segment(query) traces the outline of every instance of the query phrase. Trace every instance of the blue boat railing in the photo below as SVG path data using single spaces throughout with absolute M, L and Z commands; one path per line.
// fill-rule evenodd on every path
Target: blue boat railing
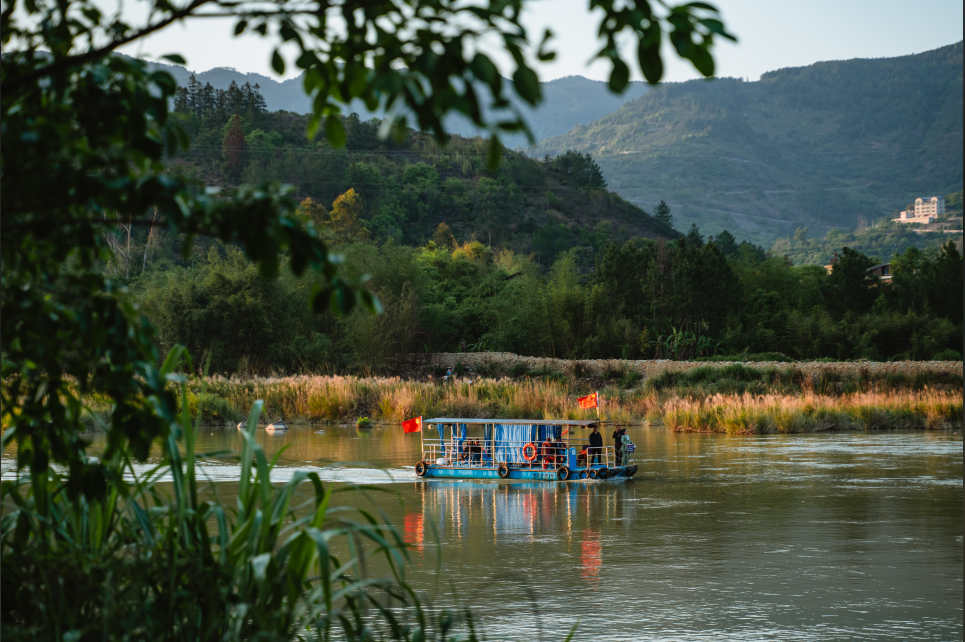
M 616 465 L 615 451 L 613 446 L 604 446 L 591 449 L 588 444 L 558 442 L 553 446 L 546 446 L 542 443 L 521 441 L 500 441 L 496 442 L 481 440 L 440 440 L 424 439 L 422 460 L 431 464 L 443 466 L 485 467 L 492 468 L 504 463 L 514 468 L 554 469 L 561 465 L 583 467 L 602 465 L 609 468 Z M 523 448 L 531 443 L 536 449 L 535 457 L 527 460 L 523 455 Z

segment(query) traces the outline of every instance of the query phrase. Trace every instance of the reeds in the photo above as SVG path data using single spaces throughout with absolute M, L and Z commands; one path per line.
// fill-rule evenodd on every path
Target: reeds
M 220 397 L 236 408 L 248 407 L 257 399 L 264 400 L 266 417 L 283 416 L 290 419 L 314 422 L 333 422 L 353 420 L 362 415 L 397 423 L 414 416 L 537 418 L 588 418 L 596 416 L 594 411 L 580 410 L 575 403 L 576 394 L 568 382 L 535 380 L 517 381 L 508 378 L 488 379 L 440 384 L 425 382 L 405 381 L 398 378 L 362 378 L 343 376 L 297 376 L 278 378 L 258 378 L 242 381 L 213 377 L 192 384 L 205 389 L 206 394 Z
M 961 392 L 926 390 L 921 391 L 852 393 L 835 396 L 820 395 L 809 391 L 797 396 L 772 394 L 756 395 L 749 393 L 738 395 L 717 394 L 702 398 L 677 398 L 666 403 L 663 414 L 666 425 L 672 430 L 680 432 L 719 432 L 735 434 L 758 433 L 792 433 L 843 430 L 896 428 L 903 429 L 948 429 L 962 426 L 963 401 Z
M 600 390 L 603 401 L 600 416 L 613 422 L 630 424 L 661 419 L 675 431 L 753 433 L 892 428 L 935 429 L 962 426 L 962 388 L 887 388 L 853 392 L 839 386 L 828 386 L 805 378 L 793 389 L 786 380 L 775 380 L 771 386 L 761 385 L 759 391 L 728 394 L 716 390 L 712 381 L 706 390 L 701 386 L 656 389 L 647 385 L 628 390 L 613 385 Z M 357 417 L 368 416 L 379 422 L 398 423 L 410 417 L 544 418 L 587 419 L 598 416 L 595 410 L 580 410 L 575 399 L 588 391 L 578 381 L 543 378 L 521 379 L 501 378 L 440 382 L 379 378 L 297 376 L 238 380 L 214 377 L 194 382 L 199 398 L 221 400 L 233 409 L 249 407 L 258 399 L 264 400 L 267 417 L 282 416 L 291 421 L 324 422 L 354 422 Z

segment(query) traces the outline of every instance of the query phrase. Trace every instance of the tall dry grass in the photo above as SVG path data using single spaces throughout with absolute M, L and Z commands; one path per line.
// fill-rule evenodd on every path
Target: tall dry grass
M 916 392 L 868 392 L 831 396 L 819 395 L 809 391 L 797 396 L 770 394 L 712 395 L 705 398 L 679 398 L 666 401 L 663 411 L 664 421 L 671 430 L 682 432 L 722 432 L 734 434 L 759 433 L 792 433 L 840 430 L 896 428 L 915 429 L 944 429 L 962 426 L 963 399 L 961 392 L 926 390 Z
M 542 381 L 516 381 L 509 379 L 477 379 L 473 383 L 461 382 L 441 384 L 425 382 L 404 381 L 398 378 L 361 378 L 346 376 L 296 376 L 276 378 L 258 378 L 242 381 L 213 377 L 194 383 L 192 393 L 214 395 L 225 399 L 236 408 L 250 407 L 255 400 L 264 399 L 267 417 L 279 416 L 316 422 L 338 422 L 364 416 L 391 422 L 399 422 L 414 416 L 537 418 L 591 418 L 596 416 L 595 411 L 580 410 L 575 401 L 577 395 L 566 382 Z M 619 407 L 612 409 L 621 418 L 629 419 L 631 414 Z
M 250 408 L 256 399 L 264 400 L 267 418 L 284 417 L 290 421 L 343 422 L 366 416 L 378 421 L 397 423 L 412 417 L 545 418 L 586 419 L 597 417 L 596 410 L 580 410 L 575 399 L 586 392 L 570 380 L 483 378 L 468 382 L 439 383 L 402 380 L 398 378 L 364 378 L 345 376 L 297 376 L 240 380 L 214 377 L 192 382 L 193 392 L 206 399 L 222 399 L 234 409 Z M 821 394 L 809 385 L 797 394 L 774 392 L 731 394 L 694 394 L 694 391 L 603 388 L 601 416 L 609 421 L 632 424 L 661 418 L 674 431 L 755 433 L 892 428 L 936 429 L 962 426 L 962 390 L 941 389 L 872 391 L 841 394 Z

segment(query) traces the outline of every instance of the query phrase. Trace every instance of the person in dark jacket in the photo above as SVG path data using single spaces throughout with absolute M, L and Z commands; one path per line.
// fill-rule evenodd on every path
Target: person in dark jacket
M 614 442 L 615 450 L 616 466 L 622 466 L 622 436 L 625 429 L 618 425 L 612 435 Z
M 597 425 L 593 425 L 591 433 L 589 437 L 589 450 L 587 460 L 587 465 L 591 465 L 594 463 L 600 463 L 603 444 L 603 438 Z

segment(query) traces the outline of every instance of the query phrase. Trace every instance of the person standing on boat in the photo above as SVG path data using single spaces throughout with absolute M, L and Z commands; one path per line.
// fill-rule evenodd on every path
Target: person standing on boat
M 595 463 L 599 464 L 600 462 L 603 444 L 603 439 L 602 435 L 599 431 L 598 425 L 592 425 L 592 431 L 589 437 L 589 451 L 587 454 L 587 465 L 589 466 Z
M 614 449 L 616 462 L 616 466 L 622 466 L 623 443 L 622 439 L 625 429 L 618 425 L 617 425 L 612 435 L 614 442 Z
M 621 435 L 621 459 L 624 466 L 628 466 L 631 465 L 631 453 L 634 453 L 635 446 L 627 434 L 627 429 L 623 427 Z

